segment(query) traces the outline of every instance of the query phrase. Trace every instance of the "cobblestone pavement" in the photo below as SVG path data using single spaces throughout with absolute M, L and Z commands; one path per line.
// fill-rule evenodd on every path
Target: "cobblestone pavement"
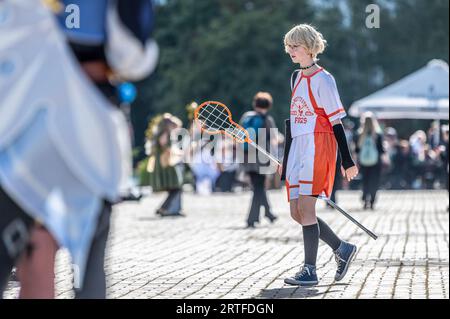
M 318 215 L 331 225 L 340 237 L 359 246 L 356 258 L 345 277 L 339 284 L 333 281 L 336 265 L 331 251 L 324 243 L 320 244 L 317 264 L 320 283 L 311 289 L 285 285 L 282 279 L 297 272 L 303 258 L 303 246 L 300 226 L 296 225 L 290 218 L 284 191 L 269 191 L 269 198 L 275 212 L 280 218 L 272 225 L 263 216 L 257 229 L 245 229 L 246 216 L 250 202 L 250 193 L 201 196 L 189 193 L 183 195 L 183 205 L 187 217 L 157 217 L 154 211 L 164 199 L 165 194 L 154 194 L 138 202 L 126 202 L 115 206 L 107 259 L 108 298 L 358 298 L 449 298 L 449 232 L 448 193 L 444 191 L 381 191 L 375 211 L 361 211 L 360 192 L 338 192 L 338 203 L 364 225 L 380 236 L 376 242 L 336 211 L 325 208 L 324 202 L 318 203 Z M 58 298 L 72 298 L 69 258 L 65 249 L 57 254 L 56 281 Z M 4 297 L 11 298 L 17 297 L 18 289 L 16 282 L 10 282 Z

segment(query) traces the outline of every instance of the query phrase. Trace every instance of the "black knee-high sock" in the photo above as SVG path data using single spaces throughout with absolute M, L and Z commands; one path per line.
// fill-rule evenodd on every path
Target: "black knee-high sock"
M 320 232 L 318 224 L 316 224 L 305 226 L 303 226 L 304 249 L 305 259 L 305 264 L 311 265 L 315 266 L 316 264 L 317 255 L 319 240 Z
M 322 219 L 318 218 L 317 217 L 320 234 L 320 239 L 324 241 L 326 243 L 334 250 L 338 249 L 341 243 L 341 241 L 339 238 L 333 231 Z

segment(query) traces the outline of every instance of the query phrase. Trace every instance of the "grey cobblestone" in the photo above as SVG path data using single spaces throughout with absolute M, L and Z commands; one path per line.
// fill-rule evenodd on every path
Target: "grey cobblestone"
M 303 259 L 303 247 L 300 228 L 290 218 L 284 191 L 271 191 L 269 195 L 273 210 L 280 217 L 273 225 L 263 218 L 256 229 L 244 228 L 251 193 L 233 194 L 221 194 L 205 197 L 188 193 L 183 195 L 183 203 L 187 218 L 158 218 L 153 212 L 164 198 L 164 194 L 155 194 L 137 203 L 126 202 L 115 206 L 106 263 L 109 298 L 357 298 L 449 298 L 449 232 L 448 193 L 444 191 L 381 191 L 375 211 L 361 211 L 360 192 L 338 192 L 339 204 L 369 229 L 373 230 L 380 237 L 376 242 L 339 213 L 325 208 L 323 201 L 318 204 L 318 215 L 331 225 L 342 239 L 350 241 L 358 246 L 356 257 L 343 282 L 334 283 L 335 263 L 331 250 L 321 242 L 318 254 L 318 264 L 319 285 L 311 288 L 293 287 L 284 284 L 283 279 L 297 271 Z M 60 250 L 57 255 L 56 270 L 57 298 L 72 298 L 70 260 L 66 250 Z M 17 282 L 10 282 L 4 298 L 16 298 L 19 288 Z

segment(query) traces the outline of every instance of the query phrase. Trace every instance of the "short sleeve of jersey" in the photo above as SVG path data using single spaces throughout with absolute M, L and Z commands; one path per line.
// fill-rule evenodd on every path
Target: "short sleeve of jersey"
M 321 79 L 318 90 L 319 100 L 319 105 L 324 108 L 326 114 L 330 122 L 336 120 L 340 119 L 346 116 L 346 113 L 341 101 L 338 91 L 336 83 L 333 76 L 329 74 L 327 74 Z

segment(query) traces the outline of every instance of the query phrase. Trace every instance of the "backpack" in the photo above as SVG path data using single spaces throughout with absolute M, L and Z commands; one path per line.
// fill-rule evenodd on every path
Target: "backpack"
M 378 162 L 379 153 L 373 136 L 368 136 L 366 137 L 365 137 L 360 151 L 359 158 L 360 164 L 364 166 L 373 166 L 377 164 Z
M 257 143 L 258 133 L 260 128 L 265 128 L 266 126 L 266 118 L 264 115 L 254 112 L 256 113 L 247 117 L 243 120 L 242 125 L 249 133 L 249 135 L 250 139 Z M 248 149 L 248 143 L 244 143 L 244 150 L 247 151 Z
M 298 75 L 300 72 L 300 70 L 296 70 L 292 73 L 291 78 L 291 91 L 293 91 L 295 83 L 297 79 Z

